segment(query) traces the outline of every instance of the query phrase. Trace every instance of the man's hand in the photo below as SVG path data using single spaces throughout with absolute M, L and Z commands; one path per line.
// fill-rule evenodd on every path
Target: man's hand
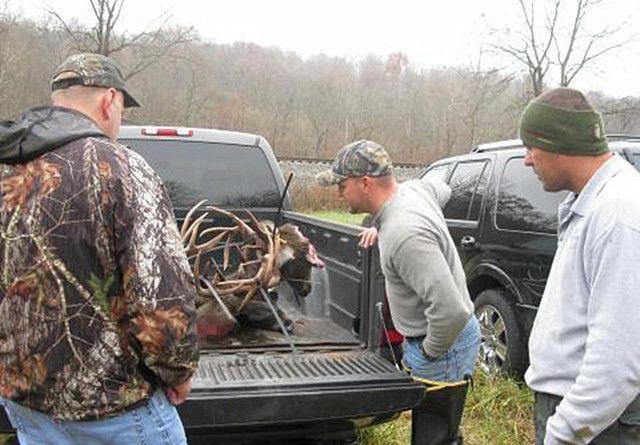
M 165 393 L 171 404 L 175 405 L 179 405 L 183 403 L 191 392 L 192 379 L 191 377 L 181 384 L 174 387 L 166 388 Z
M 422 353 L 422 354 L 428 361 L 433 362 L 437 361 L 439 357 L 434 357 L 430 355 L 425 351 L 424 346 L 421 342 L 420 347 L 420 349 Z
M 371 227 L 364 230 L 359 233 L 360 240 L 359 245 L 364 248 L 368 248 L 376 244 L 378 235 L 377 229 L 375 227 Z

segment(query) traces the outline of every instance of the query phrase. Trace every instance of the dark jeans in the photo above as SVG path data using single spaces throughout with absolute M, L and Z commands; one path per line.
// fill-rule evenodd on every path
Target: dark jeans
M 623 413 L 622 416 L 595 438 L 590 444 L 595 445 L 640 445 L 640 397 L 639 395 Z M 534 395 L 535 399 L 534 406 L 534 420 L 536 432 L 536 445 L 543 445 L 547 421 L 555 412 L 556 408 L 561 401 L 562 397 L 549 394 L 536 392 Z

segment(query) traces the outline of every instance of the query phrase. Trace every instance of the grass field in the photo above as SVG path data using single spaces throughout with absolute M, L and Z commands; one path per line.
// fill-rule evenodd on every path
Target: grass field
M 321 218 L 338 222 L 342 223 L 353 224 L 359 225 L 362 221 L 366 214 L 351 214 L 347 212 L 332 210 L 316 210 L 314 211 L 305 212 L 305 213 Z
M 505 377 L 489 377 L 478 371 L 474 377 L 474 387 L 468 394 L 462 426 L 465 445 L 524 445 L 534 443 L 534 429 L 532 421 L 532 396 L 530 390 L 524 385 Z M 359 445 L 406 445 L 410 443 L 411 431 L 411 412 L 405 412 L 397 419 L 382 425 L 363 430 L 358 441 Z M 307 212 L 315 216 L 340 222 L 359 224 L 364 215 L 351 215 L 344 212 L 323 210 Z
M 532 398 L 531 393 L 526 386 L 502 377 L 487 377 L 480 372 L 476 372 L 473 390 L 470 390 L 467 400 L 462 425 L 462 430 L 465 445 L 527 445 L 534 442 L 534 430 L 532 420 Z M 360 435 L 359 445 L 409 445 L 411 435 L 411 412 L 404 412 L 398 419 L 382 425 L 363 430 Z

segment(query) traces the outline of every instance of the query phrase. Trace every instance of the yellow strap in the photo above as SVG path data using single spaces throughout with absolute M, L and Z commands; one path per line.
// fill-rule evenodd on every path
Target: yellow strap
M 431 380 L 413 375 L 411 369 L 404 365 L 404 362 L 402 365 L 405 372 L 409 373 L 412 379 L 418 382 L 428 385 L 425 391 L 429 392 L 436 391 L 445 388 L 462 386 L 470 383 L 466 380 L 454 382 L 447 382 L 437 381 Z

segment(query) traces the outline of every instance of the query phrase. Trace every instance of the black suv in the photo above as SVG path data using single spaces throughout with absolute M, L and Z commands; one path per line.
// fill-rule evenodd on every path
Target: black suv
M 423 175 L 440 178 L 449 184 L 453 193 L 443 212 L 450 231 L 457 246 L 467 277 L 468 286 L 482 328 L 482 342 L 479 365 L 487 372 L 505 372 L 521 378 L 528 365 L 527 341 L 544 288 L 556 247 L 557 209 L 568 192 L 545 192 L 532 169 L 524 165 L 525 150 L 520 140 L 510 140 L 495 143 L 479 145 L 470 154 L 443 159 L 429 166 Z M 640 136 L 609 135 L 609 147 L 640 170 Z

